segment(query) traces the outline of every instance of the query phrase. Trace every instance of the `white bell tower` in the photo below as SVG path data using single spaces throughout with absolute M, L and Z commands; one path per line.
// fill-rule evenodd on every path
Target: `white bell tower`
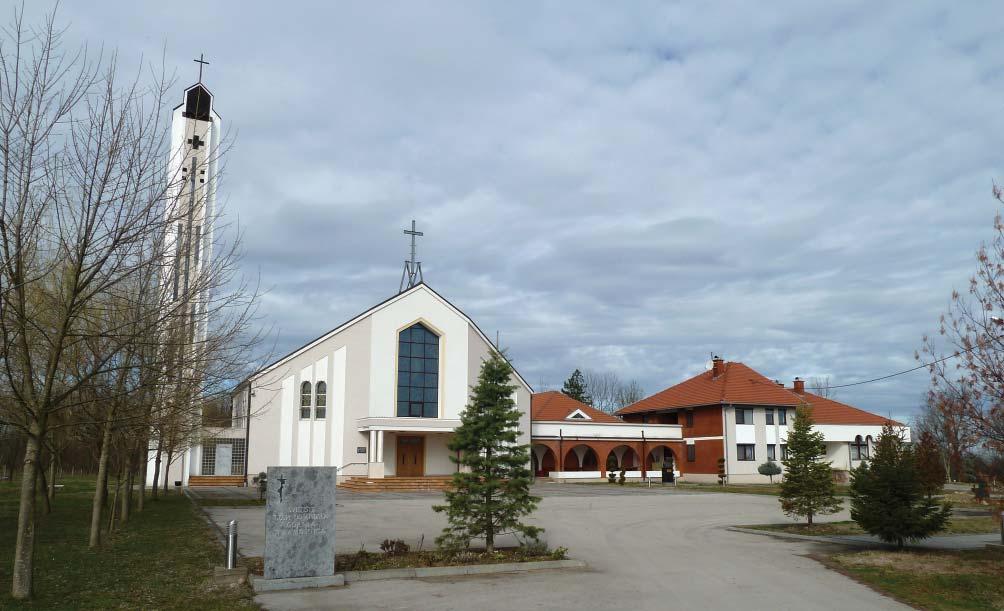
M 196 284 L 199 274 L 210 260 L 213 229 L 219 150 L 222 128 L 222 119 L 215 109 L 213 97 L 202 81 L 202 68 L 207 62 L 200 55 L 199 82 L 185 89 L 183 102 L 173 110 L 168 175 L 171 182 L 167 214 L 172 218 L 172 227 L 168 235 L 167 253 L 174 263 L 171 275 L 165 281 L 171 303 L 183 298 L 187 301 L 192 322 L 191 332 L 197 340 L 205 335 L 204 317 L 198 315 L 198 308 L 204 307 L 204 297 Z

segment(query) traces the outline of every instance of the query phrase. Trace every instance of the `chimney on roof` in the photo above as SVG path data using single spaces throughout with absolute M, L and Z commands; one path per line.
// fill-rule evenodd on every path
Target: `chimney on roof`
M 775 379 L 774 381 L 775 383 L 776 384 L 781 387 L 784 387 L 784 384 L 778 380 Z
M 722 374 L 724 371 L 724 361 L 718 356 L 714 356 L 712 360 L 712 377 L 715 378 Z
M 804 380 L 802 380 L 798 377 L 796 377 L 793 382 L 793 388 L 795 393 L 800 394 L 804 394 L 805 391 Z

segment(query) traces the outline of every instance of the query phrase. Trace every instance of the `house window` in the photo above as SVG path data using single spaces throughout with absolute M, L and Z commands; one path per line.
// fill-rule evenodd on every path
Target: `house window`
M 774 408 L 769 408 L 765 410 L 766 425 L 774 425 Z
M 301 383 L 300 418 L 303 419 L 310 419 L 311 413 L 311 384 L 308 380 Z
M 749 408 L 736 408 L 736 424 L 750 424 L 750 425 L 754 423 L 753 416 L 753 409 Z
M 322 381 L 316 382 L 315 395 L 315 419 L 324 419 L 326 416 L 326 382 Z
M 776 444 L 767 444 L 767 457 L 769 461 L 776 460 L 776 452 L 775 454 Z
M 693 411 L 688 410 L 685 415 L 685 427 L 694 427 L 694 416 Z
M 642 414 L 642 418 L 641 422 L 645 424 L 649 423 L 649 416 L 648 414 L 644 414 L 643 416 Z
M 755 444 L 737 444 L 737 460 L 742 461 L 755 461 Z
M 787 410 L 782 408 L 778 410 L 778 419 L 779 417 L 778 425 L 787 425 L 787 418 L 786 416 Z
M 690 444 L 686 446 L 686 454 L 688 462 L 696 462 L 696 444 Z
M 417 323 L 399 333 L 397 396 L 397 416 L 402 417 L 417 417 L 436 418 L 438 414 L 439 337 L 421 323 Z
M 781 458 L 783 460 L 787 460 L 788 458 L 788 454 L 787 445 L 785 444 L 780 444 Z
M 863 440 L 859 434 L 850 445 L 851 455 L 851 460 L 858 461 L 863 460 L 867 460 L 869 456 L 867 441 Z

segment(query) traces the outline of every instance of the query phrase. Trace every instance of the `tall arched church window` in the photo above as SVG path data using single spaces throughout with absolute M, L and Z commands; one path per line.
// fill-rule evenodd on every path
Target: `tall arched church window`
M 300 402 L 300 419 L 310 419 L 311 413 L 312 398 L 311 395 L 311 384 L 308 380 L 301 383 Z
M 397 386 L 397 416 L 402 417 L 419 417 L 434 418 L 438 417 L 439 336 L 419 322 L 400 332 L 399 339 Z
M 868 453 L 868 446 L 866 441 L 859 435 L 857 435 L 851 445 L 851 460 L 867 460 L 869 456 Z
M 322 381 L 317 381 L 315 388 L 315 419 L 324 419 L 326 416 L 326 382 Z

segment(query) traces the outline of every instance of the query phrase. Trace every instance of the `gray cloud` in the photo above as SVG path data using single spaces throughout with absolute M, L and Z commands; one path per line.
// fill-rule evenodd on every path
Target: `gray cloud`
M 838 385 L 910 367 L 922 334 L 932 331 L 953 287 L 965 286 L 979 241 L 989 238 L 994 207 L 989 185 L 999 175 L 1004 39 L 994 3 L 882 5 L 731 5 L 471 3 L 317 3 L 174 3 L 162 6 L 123 3 L 61 7 L 71 38 L 117 47 L 125 61 L 159 56 L 163 44 L 184 85 L 195 73 L 190 58 L 205 50 L 212 63 L 205 77 L 235 138 L 225 186 L 228 211 L 246 233 L 246 269 L 272 288 L 262 306 L 279 331 L 278 351 L 290 349 L 395 292 L 407 246 L 400 229 L 414 216 L 426 232 L 420 248 L 428 282 L 510 346 L 520 370 L 531 382 L 558 385 L 573 367 L 612 369 L 654 392 L 701 370 L 711 351 L 746 363 L 774 378 L 828 374 Z M 926 388 L 926 376 L 920 372 L 881 383 L 841 390 L 836 397 L 882 413 L 908 418 Z

